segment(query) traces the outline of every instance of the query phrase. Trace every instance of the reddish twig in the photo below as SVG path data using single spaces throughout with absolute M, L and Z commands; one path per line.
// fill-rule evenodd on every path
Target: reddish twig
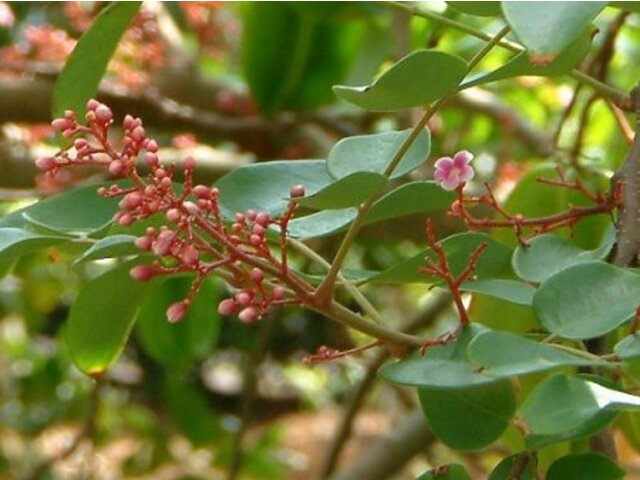
M 481 196 L 465 197 L 463 191 L 464 184 L 456 188 L 457 198 L 452 204 L 449 215 L 461 218 L 470 230 L 498 227 L 509 228 L 513 229 L 520 244 L 528 247 L 528 238 L 560 228 L 567 227 L 572 230 L 580 219 L 592 215 L 610 213 L 621 205 L 621 191 L 620 184 L 616 184 L 612 191 L 605 194 L 601 192 L 591 193 L 581 182 L 568 182 L 561 168 L 557 168 L 559 180 L 540 178 L 537 182 L 577 191 L 596 205 L 585 207 L 578 207 L 570 206 L 566 211 L 543 217 L 526 218 L 520 214 L 513 214 L 507 211 L 499 204 L 489 184 L 485 183 L 487 193 Z M 503 218 L 476 218 L 467 209 L 468 204 L 475 205 L 488 205 Z M 525 228 L 530 230 L 529 237 L 525 236 Z
M 303 358 L 302 363 L 309 364 L 334 360 L 340 358 L 342 358 L 356 354 L 370 349 L 382 345 L 382 341 L 376 341 L 366 345 L 342 351 L 335 350 L 325 346 L 322 346 L 318 349 L 317 353 Z
M 473 272 L 476 267 L 482 252 L 488 247 L 486 242 L 481 243 L 471 254 L 468 262 L 462 272 L 456 275 L 452 272 L 445 251 L 441 244 L 437 241 L 432 221 L 429 219 L 426 225 L 426 233 L 428 245 L 435 254 L 437 260 L 435 261 L 429 258 L 426 259 L 426 266 L 419 270 L 423 273 L 435 276 L 442 279 L 451 293 L 459 315 L 459 323 L 457 328 L 436 339 L 431 339 L 426 341 L 423 346 L 423 353 L 426 348 L 434 345 L 447 343 L 457 337 L 460 329 L 469 324 L 469 320 L 468 313 L 462 300 L 462 293 L 460 289 L 461 284 L 472 277 Z

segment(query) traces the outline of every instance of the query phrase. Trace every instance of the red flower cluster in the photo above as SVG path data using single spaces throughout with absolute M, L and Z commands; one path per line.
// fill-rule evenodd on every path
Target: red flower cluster
M 150 227 L 135 243 L 141 250 L 151 252 L 158 258 L 150 264 L 138 265 L 131 270 L 132 277 L 141 281 L 148 281 L 158 276 L 192 271 L 196 277 L 186 298 L 170 306 L 166 313 L 170 322 L 178 322 L 186 316 L 188 309 L 204 280 L 215 270 L 237 289 L 235 296 L 221 302 L 217 310 L 224 315 L 237 314 L 242 322 L 251 323 L 260 319 L 275 305 L 302 302 L 312 294 L 313 287 L 289 270 L 287 263 L 287 227 L 296 207 L 296 198 L 304 195 L 304 186 L 292 186 L 288 209 L 278 217 L 252 210 L 236 214 L 234 221 L 226 221 L 220 212 L 218 188 L 193 184 L 194 159 L 186 159 L 184 163 L 184 182 L 178 186 L 174 181 L 174 166 L 163 166 L 158 158 L 158 143 L 148 138 L 140 119 L 126 116 L 122 123 L 123 136 L 120 148 L 115 148 L 109 137 L 110 129 L 114 123 L 112 111 L 105 105 L 91 99 L 87 105 L 86 126 L 79 124 L 73 111 L 69 111 L 51 124 L 66 137 L 75 139 L 72 146 L 51 157 L 40 158 L 35 163 L 51 177 L 64 168 L 82 165 L 104 166 L 115 178 L 127 177 L 133 186 L 112 185 L 98 188 L 98 194 L 107 197 L 122 197 L 114 220 L 125 227 L 155 215 L 163 215 L 165 225 Z M 268 235 L 270 230 L 279 234 L 279 255 L 272 253 Z M 145 177 L 138 172 L 137 163 L 142 157 L 150 171 Z

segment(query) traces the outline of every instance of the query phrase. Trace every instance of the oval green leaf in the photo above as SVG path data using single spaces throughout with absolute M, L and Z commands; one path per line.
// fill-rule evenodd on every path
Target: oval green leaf
M 615 230 L 612 228 L 607 231 L 600 246 L 593 250 L 583 250 L 568 241 L 553 234 L 546 234 L 538 236 L 532 239 L 527 247 L 517 246 L 512 259 L 512 263 L 515 273 L 523 279 L 532 282 L 542 282 L 564 269 L 577 264 L 605 259 L 611 250 L 615 241 Z
M 376 194 L 387 184 L 388 180 L 384 175 L 372 172 L 360 171 L 343 177 L 312 195 L 299 199 L 299 205 L 312 209 L 320 210 L 341 209 L 356 206 Z
M 384 174 L 388 165 L 410 134 L 410 130 L 405 130 L 349 137 L 341 140 L 331 149 L 327 161 L 327 167 L 331 175 L 337 179 L 345 177 L 354 173 L 363 171 Z M 396 168 L 391 174 L 391 178 L 401 176 L 417 168 L 427 160 L 430 152 L 430 131 L 424 128 L 411 145 Z
M 511 333 L 496 331 L 488 331 L 480 334 L 471 341 L 468 348 L 468 355 L 472 364 L 483 367 L 483 373 L 498 377 L 510 377 L 544 371 L 567 366 L 608 366 L 607 362 L 586 359 L 558 349 L 550 345 L 533 341 Z
M 384 365 L 379 371 L 379 375 L 389 382 L 407 386 L 437 388 L 458 388 L 485 384 L 500 381 L 500 379 L 479 372 L 478 368 L 470 362 L 467 352 L 467 348 L 472 339 L 487 329 L 479 324 L 471 324 L 463 329 L 457 338 L 444 345 L 436 345 L 429 348 L 425 355 L 416 353 L 402 360 Z
M 89 261 L 108 258 L 120 257 L 130 255 L 134 255 L 142 253 L 140 249 L 135 246 L 135 242 L 138 237 L 131 235 L 120 234 L 109 236 L 99 240 L 83 253 L 74 263 L 79 264 Z
M 576 265 L 563 270 L 543 283 L 534 296 L 534 310 L 540 322 L 548 331 L 565 338 L 574 339 L 586 339 L 598 337 L 615 329 L 633 316 L 639 304 L 640 292 L 640 275 L 602 262 L 590 262 Z
M 531 286 L 525 283 L 513 280 L 495 279 L 486 279 L 484 280 L 477 280 L 464 282 L 460 287 L 462 291 L 483 294 L 521 305 L 532 305 L 535 289 Z
M 497 1 L 446 1 L 447 5 L 455 10 L 469 15 L 487 17 L 502 15 L 501 2 Z
M 617 465 L 614 461 L 602 454 L 596 453 L 575 453 L 560 458 L 551 465 L 547 473 L 547 480 L 614 480 L 623 478 L 626 472 Z
M 94 97 L 109 62 L 123 34 L 126 30 L 142 2 L 134 1 L 132 2 L 113 2 L 103 9 L 86 32 L 82 36 L 71 54 L 58 78 L 54 89 L 52 111 L 53 118 L 60 117 L 66 108 L 79 112 L 84 112 L 86 103 L 90 98 Z
M 374 111 L 396 111 L 425 105 L 440 98 L 456 89 L 463 79 L 467 70 L 467 63 L 461 58 L 442 52 L 437 51 L 419 50 L 404 57 L 386 71 L 372 85 L 357 87 L 337 85 L 333 88 L 336 95 L 364 109 Z
M 640 358 L 640 333 L 632 333 L 618 342 L 614 348 L 614 352 L 619 358 L 627 360 L 638 358 Z
M 525 451 L 504 458 L 493 470 L 489 476 L 488 480 L 514 480 L 516 468 L 518 472 L 517 480 L 534 480 L 537 472 L 537 458 L 534 454 Z
M 448 446 L 457 450 L 475 450 L 483 448 L 491 444 L 502 435 L 508 426 L 516 410 L 515 395 L 510 381 L 505 380 L 494 383 L 447 390 L 419 388 L 418 394 L 424 414 L 437 437 Z
M 69 240 L 69 237 L 64 237 L 48 235 L 42 235 L 18 228 L 0 228 L 0 261 L 12 260 L 19 257 L 56 244 Z
M 587 26 L 606 6 L 608 2 L 597 1 L 591 2 L 574 2 L 566 1 L 546 2 L 524 1 L 503 1 L 502 6 L 505 17 L 515 33 L 522 42 L 533 55 L 545 56 L 547 60 L 551 60 L 568 46 L 584 31 Z
M 137 263 L 133 261 L 117 267 L 93 279 L 83 287 L 73 304 L 66 324 L 64 338 L 73 361 L 80 370 L 91 376 L 99 376 L 116 360 L 124 347 L 132 327 L 143 295 L 148 287 L 148 283 L 135 281 L 130 277 L 129 270 Z

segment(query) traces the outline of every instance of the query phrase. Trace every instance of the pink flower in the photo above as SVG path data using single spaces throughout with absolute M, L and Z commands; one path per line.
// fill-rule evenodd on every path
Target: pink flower
M 449 157 L 442 157 L 435 162 L 435 166 L 436 170 L 434 174 L 435 181 L 444 189 L 450 191 L 455 189 L 472 179 L 474 175 L 474 171 L 470 164 L 474 157 L 469 151 L 463 150 L 456 153 L 453 158 Z

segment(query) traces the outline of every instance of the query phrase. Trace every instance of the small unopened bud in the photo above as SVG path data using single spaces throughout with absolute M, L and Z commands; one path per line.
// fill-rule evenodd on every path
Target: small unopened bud
M 281 300 L 285 298 L 286 294 L 286 290 L 282 287 L 274 287 L 271 293 L 274 300 Z
M 122 200 L 119 203 L 120 208 L 128 210 L 132 210 L 136 208 L 141 204 L 143 200 L 143 196 L 139 192 L 135 191 L 124 196 Z
M 301 197 L 305 195 L 305 189 L 304 185 L 296 185 L 290 188 L 290 197 L 292 198 L 296 198 Z
M 103 186 L 104 187 L 99 187 L 97 190 L 97 194 L 101 196 L 105 196 L 108 194 L 108 190 L 107 188 Z
M 252 307 L 247 307 L 239 313 L 238 317 L 243 323 L 248 324 L 253 323 L 258 320 L 259 316 L 257 310 Z
M 184 168 L 187 170 L 194 170 L 196 166 L 196 162 L 194 158 L 192 157 L 186 157 L 184 161 Z
M 173 304 L 168 308 L 166 312 L 167 318 L 170 323 L 176 323 L 184 319 L 188 311 L 188 307 L 185 301 L 180 301 Z
M 237 222 L 241 223 L 245 221 L 245 215 L 242 213 L 236 213 L 235 216 L 236 223 Z
M 170 208 L 166 213 L 166 217 L 168 221 L 172 223 L 176 223 L 179 221 L 181 217 L 181 213 L 179 209 L 175 208 Z
M 153 266 L 149 265 L 137 265 L 130 270 L 130 276 L 134 279 L 140 281 L 147 281 L 151 279 L 155 276 L 155 270 Z
M 145 235 L 136 239 L 135 243 L 136 247 L 137 247 L 142 250 L 150 250 L 151 248 L 152 241 L 153 241 L 151 237 Z
M 198 214 L 200 211 L 199 207 L 194 203 L 190 201 L 184 201 L 182 204 L 183 207 L 189 214 L 194 215 Z
M 72 121 L 71 123 L 68 119 L 62 118 L 57 118 L 51 122 L 52 127 L 61 132 L 65 130 L 66 130 L 72 126 Z
M 256 215 L 255 222 L 258 224 L 266 227 L 269 223 L 271 220 L 271 218 L 269 214 L 265 212 L 260 212 Z
M 171 251 L 171 247 L 174 239 L 175 234 L 169 230 L 163 230 L 158 236 L 158 237 L 152 244 L 152 249 L 155 254 L 159 256 L 163 256 L 167 255 Z
M 146 134 L 144 128 L 140 126 L 136 126 L 131 133 L 130 137 L 136 142 L 140 142 L 144 139 Z
M 43 158 L 38 158 L 35 163 L 37 167 L 39 169 L 47 171 L 52 169 L 56 167 L 58 164 L 55 158 L 53 157 L 41 157 Z
M 259 224 L 255 224 L 252 229 L 254 234 L 261 236 L 264 236 L 266 232 L 266 228 Z
M 130 115 L 127 114 L 124 119 L 123 122 L 123 126 L 126 130 L 130 130 L 134 128 L 134 118 Z
M 101 105 L 98 101 L 94 99 L 89 99 L 86 105 L 86 109 L 89 110 L 94 111 Z
M 153 168 L 157 167 L 159 165 L 159 161 L 158 156 L 156 153 L 148 153 L 145 157 L 145 161 L 147 165 Z
M 153 153 L 157 153 L 158 149 L 158 145 L 156 141 L 152 139 L 148 141 L 145 147 L 148 152 Z
M 218 312 L 222 315 L 229 316 L 233 314 L 237 310 L 238 304 L 232 299 L 228 298 L 220 302 L 218 306 Z
M 191 245 L 185 245 L 181 253 L 180 257 L 184 264 L 188 265 L 192 265 L 198 262 L 200 255 L 199 251 Z
M 206 199 L 210 198 L 211 194 L 211 190 L 207 187 L 204 185 L 198 185 L 193 188 L 193 192 L 196 197 L 200 199 Z
M 103 104 L 99 104 L 95 110 L 97 120 L 104 124 L 108 123 L 113 118 L 113 114 L 110 108 Z
M 249 242 L 252 246 L 256 247 L 262 244 L 262 238 L 261 236 L 256 234 L 252 234 L 249 238 Z
M 239 291 L 235 296 L 235 300 L 238 304 L 239 305 L 245 307 L 251 305 L 252 301 L 252 296 L 249 292 L 245 291 Z
M 122 213 L 118 218 L 118 223 L 122 226 L 129 226 L 134 222 L 134 218 L 128 213 Z
M 255 210 L 251 209 L 249 209 L 248 211 L 247 209 L 246 216 L 247 218 L 252 221 L 255 221 L 257 216 L 257 212 Z
M 264 278 L 264 274 L 263 270 L 257 267 L 254 267 L 250 272 L 250 277 L 254 282 L 258 283 L 262 282 Z
M 124 163 L 120 160 L 114 160 L 109 163 L 108 171 L 109 169 L 110 174 L 116 177 L 119 177 L 124 175 L 126 170 L 126 167 Z

